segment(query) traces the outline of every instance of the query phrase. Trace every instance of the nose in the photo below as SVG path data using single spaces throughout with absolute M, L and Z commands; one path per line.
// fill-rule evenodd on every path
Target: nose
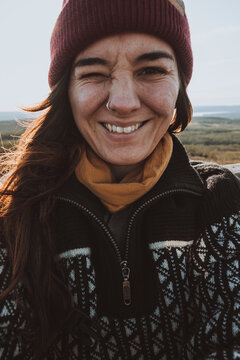
M 128 115 L 137 110 L 141 107 L 141 103 L 136 91 L 135 85 L 133 79 L 129 76 L 120 76 L 112 80 L 111 87 L 109 93 L 109 97 L 108 102 L 110 110 L 115 112 L 116 114 L 121 116 Z

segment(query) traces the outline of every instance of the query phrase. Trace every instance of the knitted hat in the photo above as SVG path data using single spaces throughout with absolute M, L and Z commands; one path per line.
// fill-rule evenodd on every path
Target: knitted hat
M 174 50 L 177 58 L 186 77 L 188 83 L 192 75 L 193 61 L 189 27 L 185 12 L 184 4 L 182 0 L 64 0 L 62 10 L 58 18 L 54 28 L 51 40 L 51 63 L 49 73 L 49 84 L 51 88 L 59 81 L 65 70 L 67 65 L 72 62 L 79 52 L 101 38 L 111 35 L 127 32 L 138 32 L 153 35 L 160 38 L 170 44 Z

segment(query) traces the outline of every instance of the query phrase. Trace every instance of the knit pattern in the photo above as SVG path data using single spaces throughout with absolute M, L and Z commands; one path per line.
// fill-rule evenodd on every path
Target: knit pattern
M 124 320 L 105 317 L 99 318 L 100 336 L 101 341 L 91 350 L 82 349 L 76 355 L 83 359 L 125 359 L 200 359 L 206 355 L 210 359 L 231 359 L 239 353 L 237 347 L 234 355 L 232 349 L 228 351 L 228 339 L 240 337 L 240 288 L 239 255 L 240 233 L 240 216 L 236 214 L 229 218 L 224 218 L 222 222 L 208 227 L 196 243 L 184 244 L 175 241 L 169 242 L 164 246 L 161 242 L 150 245 L 159 280 L 159 304 L 151 315 Z M 91 317 L 96 317 L 96 300 L 94 288 L 94 271 L 91 265 L 91 259 L 90 255 L 85 257 L 73 257 L 65 259 L 65 265 L 70 278 L 71 289 L 76 297 L 80 292 L 88 305 L 88 312 Z M 76 285 L 78 276 L 82 274 L 83 264 L 85 264 L 85 276 L 90 286 L 85 288 Z M 214 351 L 210 355 L 205 354 L 205 349 Z M 226 350 L 222 351 L 222 346 L 226 346 Z M 189 263 L 190 256 L 194 260 Z M 73 351 L 72 359 L 75 359 Z M 73 275 L 75 280 L 71 281 Z
M 20 337 L 20 332 L 24 327 L 26 322 L 25 322 L 23 314 L 21 310 L 17 305 L 12 293 L 10 293 L 4 302 L 0 303 L 0 359 L 12 359 L 17 355 L 22 353 L 22 343 Z M 10 281 L 10 272 L 7 266 L 7 253 L 5 249 L 0 245 L 0 293 L 6 288 Z M 21 298 L 22 292 L 21 284 L 19 284 L 17 288 L 18 294 Z M 27 355 L 25 359 L 27 360 Z
M 206 228 L 197 241 L 186 244 L 175 241 L 153 243 L 149 245 L 158 275 L 159 303 L 153 313 L 138 318 L 120 319 L 105 317 L 97 318 L 96 274 L 92 264 L 90 248 L 73 249 L 59 255 L 58 259 L 62 264 L 65 270 L 66 279 L 73 294 L 76 306 L 82 309 L 93 319 L 98 322 L 99 330 L 99 341 L 91 348 L 77 344 L 69 350 L 68 359 L 104 360 L 151 359 L 210 359 L 214 360 L 225 359 L 240 359 L 240 262 L 239 255 L 240 233 L 240 214 L 238 213 Z M 18 331 L 24 326 L 24 320 L 20 310 L 10 296 L 0 307 L 0 359 L 5 360 L 13 359 L 21 353 L 21 342 L 17 335 Z M 1 247 L 0 252 L 0 283 L 3 291 L 9 279 L 9 273 L 6 267 L 6 251 Z M 62 358 L 63 344 L 59 343 L 47 358 L 53 360 Z M 236 339 L 236 347 L 232 348 L 229 339 Z M 74 337 L 69 336 L 69 345 Z

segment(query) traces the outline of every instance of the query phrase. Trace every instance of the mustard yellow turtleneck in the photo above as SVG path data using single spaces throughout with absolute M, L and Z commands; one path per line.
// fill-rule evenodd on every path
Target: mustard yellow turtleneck
M 82 146 L 82 154 L 78 165 L 75 170 L 76 175 L 79 181 L 83 184 L 93 193 L 98 197 L 111 213 L 114 213 L 123 209 L 127 206 L 141 197 L 151 189 L 158 181 L 164 172 L 171 158 L 173 147 L 173 142 L 169 133 L 166 133 L 150 156 L 141 164 L 124 177 L 120 182 L 116 182 L 112 173 L 109 165 L 98 156 L 88 145 L 84 144 Z

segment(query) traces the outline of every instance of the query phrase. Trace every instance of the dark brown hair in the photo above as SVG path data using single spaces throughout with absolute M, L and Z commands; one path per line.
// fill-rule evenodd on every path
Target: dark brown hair
M 169 132 L 172 133 L 176 133 L 181 132 L 187 127 L 191 120 L 192 119 L 193 111 L 191 103 L 187 93 L 187 81 L 186 77 L 183 72 L 180 65 L 178 63 L 178 70 L 180 83 L 180 87 L 178 96 L 176 104 L 176 112 L 175 117 L 169 128 Z
M 44 102 L 28 111 L 45 111 L 41 116 L 31 122 L 22 136 L 16 150 L 11 154 L 4 155 L 1 164 L 1 174 L 7 174 L 1 188 L 0 209 L 1 230 L 4 243 L 0 245 L 7 248 L 9 265 L 12 273 L 11 280 L 7 287 L 0 295 L 1 301 L 12 292 L 14 292 L 17 284 L 21 281 L 24 285 L 25 295 L 32 311 L 29 317 L 29 309 L 24 307 L 16 293 L 18 304 L 23 308 L 28 321 L 28 334 L 31 339 L 36 358 L 40 357 L 41 352 L 49 346 L 52 340 L 56 337 L 63 320 L 63 316 L 71 306 L 71 299 L 66 285 L 63 281 L 61 271 L 54 260 L 55 251 L 54 234 L 53 228 L 54 224 L 54 195 L 59 188 L 73 172 L 80 158 L 79 142 L 81 141 L 81 136 L 74 122 L 68 98 L 68 85 L 70 72 L 68 68 L 63 77 Z
M 28 334 L 31 340 L 36 359 L 40 358 L 42 353 L 55 341 L 64 322 L 63 316 L 68 312 L 72 305 L 72 300 L 60 269 L 54 259 L 56 253 L 54 229 L 54 209 L 55 203 L 54 196 L 63 183 L 71 176 L 80 158 L 79 146 L 82 138 L 75 124 L 68 98 L 68 87 L 71 69 L 69 66 L 62 78 L 49 95 L 47 99 L 37 106 L 26 111 L 45 111 L 42 115 L 35 120 L 31 122 L 22 136 L 15 152 L 2 159 L 1 173 L 6 173 L 7 177 L 3 182 L 1 189 L 0 210 L 1 230 L 4 240 L 3 246 L 7 247 L 9 264 L 12 273 L 11 280 L 0 296 L 2 302 L 11 292 L 15 293 L 18 303 L 23 309 L 28 320 Z M 192 107 L 187 95 L 183 74 L 180 69 L 180 76 L 181 86 L 176 106 L 177 110 L 176 118 L 169 128 L 170 132 L 182 131 L 191 120 L 192 112 Z M 21 280 L 23 284 L 27 301 L 32 311 L 30 315 L 28 310 L 21 301 L 15 292 L 16 286 Z

